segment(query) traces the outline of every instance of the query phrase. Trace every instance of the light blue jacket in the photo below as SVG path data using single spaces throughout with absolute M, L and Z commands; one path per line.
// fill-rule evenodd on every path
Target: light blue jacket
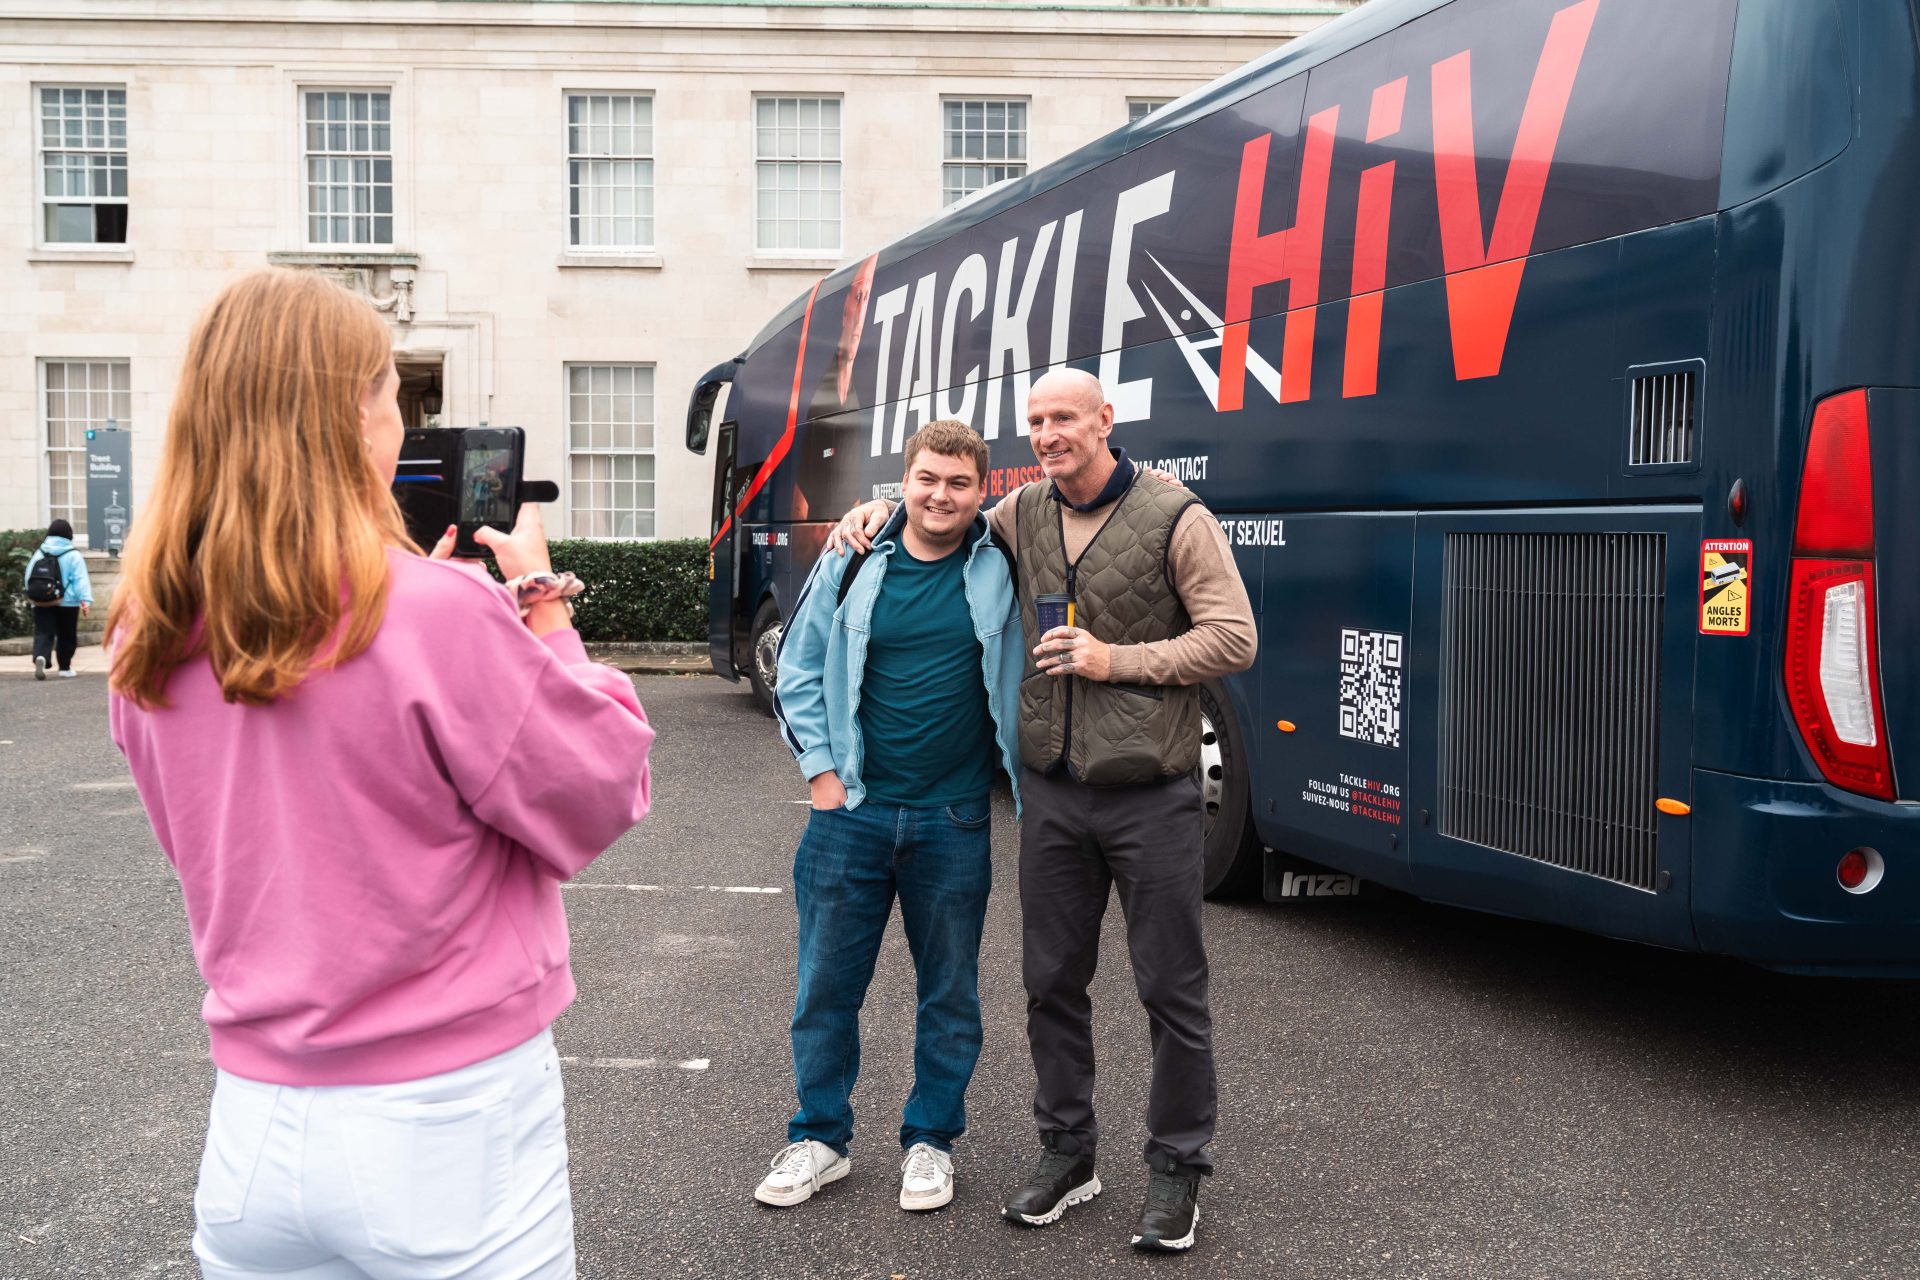
M 26 564 L 27 575 L 23 575 L 23 589 L 34 564 L 44 556 L 63 556 L 61 563 L 65 595 L 59 603 L 61 607 L 77 607 L 83 603 L 91 605 L 93 601 L 90 580 L 82 553 L 63 554 L 74 550 L 72 541 L 66 538 L 49 536 Z
M 871 619 L 890 556 L 896 551 L 905 516 L 904 503 L 875 538 L 869 562 L 859 571 L 843 603 L 837 604 L 841 580 L 852 557 L 848 550 L 822 556 L 811 571 L 786 624 L 779 652 L 775 708 L 784 739 L 807 779 L 832 769 L 847 790 L 847 809 L 857 808 L 866 796 L 861 778 L 862 746 L 858 714 Z M 1016 813 L 1019 807 L 1017 724 L 1019 682 L 1023 668 L 1023 635 L 1010 562 L 992 542 L 985 517 L 978 517 L 969 533 L 970 547 L 962 574 L 975 634 L 983 649 L 983 677 L 1001 763 L 1015 784 Z M 926 743 L 929 751 L 942 751 L 941 726 L 928 725 Z

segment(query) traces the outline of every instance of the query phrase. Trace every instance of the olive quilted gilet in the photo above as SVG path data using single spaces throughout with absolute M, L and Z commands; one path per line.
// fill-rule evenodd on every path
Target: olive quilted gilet
M 1031 650 L 1039 641 L 1035 599 L 1044 594 L 1068 594 L 1075 600 L 1075 624 L 1110 645 L 1132 645 L 1170 639 L 1189 629 L 1191 623 L 1168 577 L 1168 550 L 1178 518 L 1197 499 L 1189 492 L 1140 472 L 1074 564 L 1067 563 L 1060 507 L 1050 484 L 1029 484 L 1019 495 L 1017 512 L 1019 593 L 1027 651 L 1020 690 L 1018 733 L 1022 764 L 1044 773 L 1064 761 L 1078 780 L 1095 786 L 1154 783 L 1193 770 L 1198 764 L 1201 719 L 1197 687 L 1120 684 L 1043 674 Z

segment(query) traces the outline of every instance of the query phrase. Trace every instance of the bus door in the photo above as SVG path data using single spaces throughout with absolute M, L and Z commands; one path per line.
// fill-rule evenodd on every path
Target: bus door
M 1687 506 L 1644 506 L 1582 510 L 1423 514 L 1419 520 L 1414 611 L 1417 632 L 1410 704 L 1412 883 L 1419 896 L 1670 946 L 1692 947 L 1690 807 L 1696 649 L 1703 594 L 1718 589 L 1703 577 L 1700 511 Z M 1700 714 L 1743 714 L 1744 708 L 1700 708 Z
M 740 676 L 734 661 L 734 633 L 738 609 L 735 595 L 739 578 L 739 547 L 741 541 L 737 527 L 729 520 L 738 484 L 736 461 L 738 424 L 730 422 L 721 424 L 716 435 L 714 501 L 711 527 L 716 535 L 709 551 L 709 599 L 708 604 L 710 660 L 715 673 L 731 680 Z
M 1405 713 L 1412 632 L 1409 622 L 1416 521 L 1412 513 L 1363 512 L 1227 520 L 1237 544 L 1255 538 L 1265 541 L 1259 714 L 1253 726 L 1255 823 L 1269 847 L 1398 888 L 1409 888 L 1407 831 L 1408 723 Z M 1270 900 L 1296 896 L 1288 884 L 1267 885 Z

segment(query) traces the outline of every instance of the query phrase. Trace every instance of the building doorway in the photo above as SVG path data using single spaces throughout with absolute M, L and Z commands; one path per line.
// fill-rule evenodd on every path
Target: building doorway
M 409 428 L 440 427 L 445 420 L 444 397 L 444 356 L 440 354 L 395 353 L 395 363 L 400 382 L 397 400 L 403 422 Z

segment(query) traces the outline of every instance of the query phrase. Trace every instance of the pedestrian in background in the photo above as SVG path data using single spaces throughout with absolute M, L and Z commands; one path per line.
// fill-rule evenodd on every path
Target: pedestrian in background
M 449 562 L 453 530 L 425 558 L 408 538 L 390 488 L 404 435 L 387 327 L 369 304 L 317 275 L 267 270 L 236 281 L 204 312 L 189 341 L 153 494 L 132 536 L 109 618 L 112 731 L 183 890 L 217 1074 L 195 1200 L 194 1251 L 208 1280 L 297 1275 L 307 1280 L 460 1276 L 469 1280 L 573 1277 L 574 1245 L 560 1068 L 548 1026 L 575 996 L 560 888 L 648 811 L 650 726 L 626 676 L 588 660 L 551 567 L 537 507 L 525 507 L 512 533 L 480 532 L 510 581 L 503 590 L 475 566 Z
M 33 660 L 36 680 L 44 680 L 49 666 L 57 660 L 59 676 L 73 679 L 72 660 L 77 647 L 78 618 L 90 613 L 93 601 L 90 579 L 82 554 L 73 546 L 71 524 L 61 517 L 51 521 L 45 541 L 26 563 L 25 591 L 34 608 Z

